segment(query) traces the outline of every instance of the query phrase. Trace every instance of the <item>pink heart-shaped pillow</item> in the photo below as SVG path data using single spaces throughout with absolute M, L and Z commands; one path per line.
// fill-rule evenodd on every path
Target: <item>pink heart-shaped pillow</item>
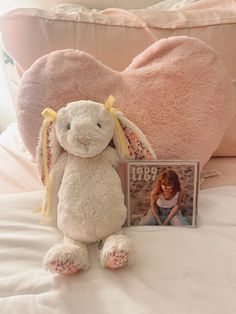
M 31 154 L 35 157 L 35 149 L 38 139 L 39 130 L 43 119 L 41 115 L 43 108 L 50 107 L 57 110 L 68 102 L 81 99 L 88 99 L 100 102 L 104 102 L 110 94 L 116 97 L 115 107 L 121 109 L 127 117 L 141 128 L 156 152 L 159 159 L 199 159 L 202 167 L 210 157 L 221 141 L 225 130 L 231 119 L 233 113 L 232 94 L 232 85 L 224 67 L 215 51 L 200 40 L 189 37 L 180 36 L 160 40 L 152 45 L 134 59 L 130 65 L 122 72 L 115 71 L 102 64 L 89 54 L 75 50 L 61 50 L 53 52 L 39 59 L 24 73 L 17 101 L 17 121 L 24 141 Z

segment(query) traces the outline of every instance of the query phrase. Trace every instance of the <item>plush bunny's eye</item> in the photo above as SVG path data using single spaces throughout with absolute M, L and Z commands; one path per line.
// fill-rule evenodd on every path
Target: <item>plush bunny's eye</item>
M 67 130 L 70 130 L 71 126 L 70 121 L 67 125 Z
M 99 123 L 97 123 L 97 125 L 100 129 L 101 128 L 101 124 Z

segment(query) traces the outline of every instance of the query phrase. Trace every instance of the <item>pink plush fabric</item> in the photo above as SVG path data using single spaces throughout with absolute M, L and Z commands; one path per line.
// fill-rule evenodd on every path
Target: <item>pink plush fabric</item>
M 202 167 L 205 164 L 219 144 L 226 128 L 230 121 L 233 113 L 232 94 L 232 86 L 225 69 L 215 51 L 200 40 L 182 36 L 160 40 L 152 45 L 134 59 L 132 63 L 122 72 L 113 71 L 99 62 L 89 54 L 74 50 L 62 50 L 53 52 L 39 59 L 24 74 L 17 101 L 17 113 L 18 125 L 25 143 L 30 152 L 34 155 L 40 126 L 42 122 L 41 111 L 47 106 L 57 110 L 68 102 L 79 99 L 90 99 L 95 101 L 104 102 L 110 94 L 116 96 L 116 106 L 124 112 L 126 116 L 141 128 L 156 151 L 159 159 L 200 159 Z

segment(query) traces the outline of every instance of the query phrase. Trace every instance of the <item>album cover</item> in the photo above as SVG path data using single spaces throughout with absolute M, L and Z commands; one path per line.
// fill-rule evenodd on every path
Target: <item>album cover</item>
M 125 197 L 125 201 L 128 211 L 127 220 L 125 226 L 155 225 L 160 226 L 171 226 L 196 227 L 197 223 L 197 208 L 199 184 L 199 161 L 176 161 L 165 160 L 161 161 L 128 161 L 120 163 L 119 172 Z

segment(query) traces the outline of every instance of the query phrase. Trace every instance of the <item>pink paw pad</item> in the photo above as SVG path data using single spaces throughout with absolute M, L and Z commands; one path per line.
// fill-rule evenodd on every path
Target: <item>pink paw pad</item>
M 114 250 L 116 251 L 112 251 L 107 257 L 107 260 L 105 264 L 105 266 L 110 268 L 115 269 L 123 267 L 127 265 L 129 260 L 129 256 L 127 251 L 121 250 Z
M 66 275 L 72 274 L 78 272 L 80 269 L 79 265 L 77 265 L 73 264 L 70 260 L 68 260 L 64 262 L 60 261 L 55 261 L 51 262 L 49 267 L 51 271 L 53 271 L 55 273 Z

